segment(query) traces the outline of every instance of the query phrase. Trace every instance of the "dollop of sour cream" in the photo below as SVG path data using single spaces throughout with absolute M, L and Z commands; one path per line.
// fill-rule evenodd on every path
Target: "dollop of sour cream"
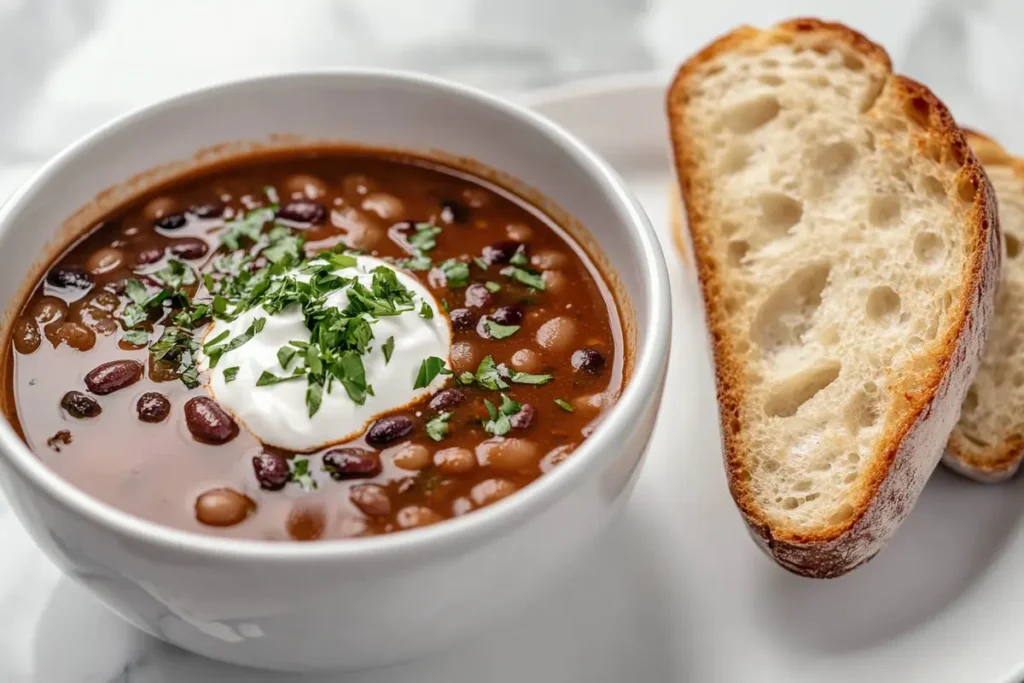
M 367 383 L 373 390 L 362 405 L 354 401 L 338 381 L 323 393 L 320 408 L 310 417 L 306 399 L 307 383 L 305 378 L 257 387 L 257 381 L 265 371 L 280 376 L 291 374 L 281 366 L 277 352 L 294 341 L 309 342 L 311 336 L 299 304 L 292 304 L 270 315 L 261 304 L 228 321 L 216 320 L 204 335 L 204 343 L 226 333 L 225 342 L 245 333 L 257 318 L 264 318 L 263 328 L 244 344 L 223 354 L 212 369 L 209 355 L 200 349 L 197 366 L 208 374 L 207 388 L 216 400 L 262 443 L 297 452 L 312 451 L 327 445 L 347 441 L 361 434 L 376 417 L 407 405 L 443 386 L 446 376 L 438 374 L 425 388 L 413 389 L 424 360 L 434 356 L 448 363 L 452 332 L 448 318 L 432 294 L 412 276 L 382 260 L 367 256 L 356 256 L 356 265 L 332 271 L 338 275 L 356 280 L 370 289 L 374 270 L 381 265 L 394 271 L 399 282 L 412 292 L 413 309 L 393 316 L 369 317 L 374 338 L 362 358 Z M 347 287 L 328 293 L 324 305 L 343 310 L 350 303 Z M 282 276 L 308 282 L 311 277 L 296 270 Z M 389 361 L 384 352 L 385 343 L 394 338 Z M 432 316 L 424 316 L 423 304 L 431 309 Z

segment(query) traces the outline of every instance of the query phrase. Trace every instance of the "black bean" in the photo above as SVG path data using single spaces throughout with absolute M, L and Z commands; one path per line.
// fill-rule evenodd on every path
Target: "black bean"
M 605 363 L 605 358 L 601 353 L 594 349 L 586 347 L 573 352 L 571 359 L 571 365 L 577 371 L 592 374 L 598 374 L 603 370 Z
M 277 216 L 279 219 L 295 223 L 310 225 L 319 223 L 324 217 L 326 212 L 323 206 L 319 203 L 307 200 L 296 200 L 287 203 L 279 210 Z
M 185 405 L 185 414 L 187 427 L 197 441 L 212 444 L 220 444 L 228 442 L 237 436 L 239 429 L 233 418 L 227 413 L 211 398 L 203 396 L 190 399 Z
M 513 305 L 511 306 L 503 306 L 496 309 L 490 316 L 492 320 L 502 325 L 520 325 L 523 319 L 523 310 L 518 306 Z
M 323 457 L 323 467 L 333 479 L 338 480 L 373 477 L 380 473 L 382 468 L 378 454 L 370 450 L 350 447 L 332 449 L 326 452 Z
M 448 224 L 457 223 L 461 224 L 467 222 L 469 216 L 469 212 L 467 208 L 459 202 L 452 200 L 442 201 L 442 208 L 440 216 L 443 221 Z
M 93 286 L 92 278 L 85 271 L 78 268 L 53 268 L 47 275 L 46 279 L 47 283 L 54 287 L 69 290 L 86 290 Z
M 513 428 L 526 429 L 531 424 L 536 412 L 532 405 L 528 404 L 523 404 L 518 412 L 512 415 L 509 419 L 509 421 Z
M 176 241 L 171 244 L 169 248 L 171 254 L 181 259 L 190 260 L 201 258 L 207 254 L 209 250 L 209 245 L 203 240 L 199 238 L 186 238 Z
M 393 415 L 377 419 L 366 433 L 366 440 L 371 446 L 380 447 L 390 444 L 406 436 L 412 432 L 414 426 L 412 421 L 409 417 L 402 415 Z
M 205 219 L 218 218 L 222 216 L 224 211 L 224 205 L 219 203 L 204 203 L 206 204 L 195 205 L 189 208 L 189 213 L 199 218 Z
M 62 398 L 60 404 L 62 408 L 72 416 L 76 418 L 90 418 L 98 416 L 102 411 L 101 407 L 96 400 L 81 392 L 77 391 L 68 391 Z
M 468 286 L 465 291 L 465 306 L 471 308 L 484 308 L 489 306 L 493 300 L 493 295 L 483 284 L 475 283 Z
M 171 405 L 170 401 L 162 394 L 158 392 L 147 392 L 138 399 L 136 406 L 138 417 L 141 421 L 149 423 L 159 423 L 166 419 L 170 413 Z
M 464 395 L 459 389 L 449 388 L 436 393 L 430 400 L 429 407 L 436 412 L 450 411 L 464 400 Z
M 490 264 L 509 262 L 519 249 L 523 246 L 521 243 L 513 241 L 503 241 L 484 247 L 483 252 L 483 258 Z
M 176 230 L 184 227 L 187 223 L 187 217 L 181 213 L 163 216 L 154 221 L 154 226 L 159 229 L 166 230 Z
M 86 375 L 85 382 L 91 392 L 98 395 L 105 395 L 124 388 L 133 384 L 141 378 L 144 370 L 143 364 L 134 360 L 124 359 L 112 361 L 99 365 Z
M 453 329 L 457 331 L 464 331 L 472 329 L 476 326 L 477 320 L 477 315 L 471 311 L 465 308 L 460 308 L 450 311 L 449 316 Z
M 289 480 L 290 470 L 287 458 L 280 453 L 264 451 L 253 457 L 252 462 L 255 475 L 260 487 L 266 490 L 274 491 L 282 489 Z

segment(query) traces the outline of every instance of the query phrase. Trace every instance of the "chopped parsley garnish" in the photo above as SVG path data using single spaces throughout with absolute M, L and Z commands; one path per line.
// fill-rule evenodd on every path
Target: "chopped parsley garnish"
M 149 297 L 146 287 L 137 279 L 132 278 L 125 281 L 125 293 L 136 305 L 143 306 Z
M 138 346 L 145 346 L 149 340 L 149 336 L 148 332 L 142 329 L 134 329 L 126 331 L 122 336 L 122 339 L 128 343 Z
M 317 489 L 318 485 L 310 470 L 308 458 L 300 457 L 292 459 L 289 463 L 289 481 L 296 483 L 305 491 L 309 491 Z
M 448 286 L 456 288 L 460 288 L 468 286 L 470 273 L 468 264 L 454 259 L 449 259 L 441 264 L 439 268 L 446 280 Z
M 500 271 L 501 274 L 534 289 L 543 291 L 545 288 L 545 284 L 541 275 L 533 270 L 516 266 L 508 266 Z
M 432 319 L 434 316 L 434 312 L 431 306 L 425 301 L 423 301 L 419 313 L 422 318 L 427 319 Z
M 542 385 L 553 380 L 554 379 L 553 375 L 547 374 L 532 374 L 520 372 L 514 372 L 511 376 L 511 381 L 515 383 L 533 385 Z
M 448 423 L 452 415 L 452 412 L 442 412 L 427 422 L 426 427 L 427 435 L 433 440 L 437 442 L 442 441 L 448 435 L 450 428 Z
M 486 260 L 481 257 L 474 257 L 473 260 L 477 267 L 485 271 L 487 270 L 490 264 Z
M 492 357 L 488 355 L 480 363 L 475 374 L 471 372 L 464 372 L 456 378 L 460 383 L 466 385 L 476 383 L 487 389 L 494 390 L 503 390 L 508 388 L 509 384 L 504 380 L 495 363 Z
M 495 408 L 493 404 L 488 400 L 484 400 L 485 405 L 489 413 L 490 419 L 483 422 L 484 430 L 496 436 L 504 436 L 510 432 L 512 427 L 510 417 L 521 411 L 522 405 L 511 399 L 506 395 L 502 393 L 502 402 L 500 408 Z
M 422 362 L 414 384 L 414 389 L 419 389 L 428 386 L 438 374 L 447 374 L 451 373 L 444 368 L 445 361 L 440 358 L 432 356 L 427 358 Z
M 247 212 L 243 217 L 227 223 L 224 231 L 220 236 L 220 243 L 233 251 L 240 249 L 242 239 L 248 239 L 254 242 L 258 240 L 266 223 L 273 221 L 277 208 L 275 204 L 270 206 L 258 208 Z
M 243 333 L 235 337 L 225 344 L 215 344 L 226 336 L 227 331 L 217 336 L 213 341 L 208 344 L 204 344 L 204 352 L 208 355 L 210 362 L 210 367 L 215 368 L 222 356 L 240 347 L 249 341 L 262 330 L 266 322 L 266 318 L 260 317 L 254 319 L 248 329 Z
M 272 263 L 286 262 L 290 263 L 298 261 L 302 255 L 302 247 L 304 240 L 302 236 L 293 234 L 286 226 L 274 226 L 267 235 L 268 245 L 259 253 Z
M 528 259 L 526 255 L 525 246 L 520 245 L 509 261 L 514 266 L 526 266 L 528 263 Z
M 277 353 L 277 358 L 282 368 L 287 369 L 292 360 L 298 352 L 298 350 L 290 346 L 282 346 Z
M 499 283 L 492 281 L 488 281 L 483 284 L 490 293 L 496 293 L 501 290 L 501 286 Z
M 185 385 L 189 388 L 195 388 L 198 384 L 198 369 L 195 363 L 195 354 L 200 347 L 189 331 L 173 325 L 165 327 L 159 339 L 150 346 L 150 354 L 152 362 L 170 365 Z
M 223 370 L 223 372 L 225 383 L 229 383 L 235 380 L 239 371 L 239 366 L 232 366 Z
M 304 376 L 301 372 L 285 376 L 279 376 L 267 371 L 263 371 L 258 379 L 257 378 L 256 386 L 266 386 L 304 378 Z
M 520 329 L 520 325 L 502 325 L 491 320 L 484 320 L 484 326 L 485 330 L 493 339 L 504 339 L 510 336 Z
M 174 290 L 178 289 L 184 286 L 193 284 L 197 281 L 195 273 L 192 269 L 181 261 L 175 259 L 171 259 L 164 268 L 151 274 L 151 276 L 159 281 L 168 288 Z
M 382 346 L 382 351 L 385 357 L 385 364 L 389 363 L 393 353 L 395 345 L 395 341 L 394 336 L 390 336 L 384 343 Z
M 429 257 L 421 254 L 410 258 L 394 260 L 395 265 L 413 271 L 428 271 L 433 268 L 433 263 Z
M 408 239 L 409 245 L 421 252 L 426 252 L 430 251 L 436 247 L 436 236 L 442 232 L 442 229 L 429 223 L 419 223 L 415 224 L 415 231 Z
M 560 398 L 556 398 L 554 401 L 556 405 L 557 405 L 562 409 L 568 412 L 574 412 L 574 409 L 572 405 L 566 401 Z
M 146 320 L 148 316 L 143 307 L 136 303 L 132 303 L 127 305 L 122 313 L 121 318 L 127 328 L 132 328 Z

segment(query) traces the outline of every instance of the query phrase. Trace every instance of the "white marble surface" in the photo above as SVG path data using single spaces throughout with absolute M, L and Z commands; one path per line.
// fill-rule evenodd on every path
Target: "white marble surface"
M 1024 29 L 1024 4 L 1014 0 L 714 0 L 702 2 L 661 0 L 521 0 L 516 4 L 495 0 L 376 0 L 281 2 L 274 0 L 178 0 L 171 2 L 132 0 L 0 0 L 0 199 L 50 155 L 97 124 L 141 104 L 200 85 L 252 73 L 351 64 L 400 66 L 434 71 L 505 92 L 606 72 L 669 68 L 688 53 L 738 22 L 762 24 L 793 15 L 814 14 L 845 20 L 887 46 L 898 67 L 933 87 L 963 122 L 999 137 L 1012 149 L 1024 153 L 1024 131 L 1015 125 L 1024 109 L 1024 47 L 1017 38 Z M 677 680 L 687 645 L 651 638 L 680 616 L 668 613 L 658 596 L 666 577 L 658 575 L 657 545 L 642 523 L 642 502 L 636 502 L 567 584 L 553 587 L 514 622 L 498 626 L 454 652 L 401 667 L 347 677 L 319 676 L 303 682 L 343 680 L 347 682 L 504 680 L 502 662 L 513 656 L 519 681 L 628 681 L 640 669 L 652 680 Z M 165 683 L 181 681 L 294 681 L 297 677 L 258 673 L 208 662 L 161 644 L 126 625 L 65 578 L 36 548 L 0 499 L 0 680 L 4 683 Z

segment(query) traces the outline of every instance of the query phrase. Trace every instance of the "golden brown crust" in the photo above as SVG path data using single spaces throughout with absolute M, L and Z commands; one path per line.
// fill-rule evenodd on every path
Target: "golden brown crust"
M 1024 457 L 1024 437 L 1013 435 L 986 450 L 982 457 L 967 448 L 958 430 L 954 430 L 947 445 L 947 463 L 969 476 L 986 481 L 1003 481 L 1017 471 Z M 977 131 L 964 129 L 966 139 L 979 161 L 985 166 L 1008 166 L 1024 185 L 1024 159 L 1013 156 L 995 140 Z M 956 462 L 950 463 L 950 457 Z
M 908 512 L 931 470 L 918 476 L 912 450 L 925 447 L 924 437 L 907 438 L 917 429 L 932 425 L 946 414 L 931 416 L 933 401 L 951 390 L 965 392 L 970 379 L 951 374 L 951 367 L 970 366 L 970 355 L 980 355 L 980 340 L 976 345 L 972 336 L 981 337 L 987 324 L 994 285 L 993 270 L 998 271 L 998 226 L 991 186 L 948 110 L 926 87 L 891 72 L 891 61 L 884 50 L 860 34 L 841 25 L 812 19 L 794 19 L 764 31 L 744 26 L 717 40 L 682 65 L 669 89 L 667 101 L 676 171 L 685 205 L 713 348 L 728 482 L 732 495 L 756 539 L 787 569 L 810 576 L 827 577 L 839 575 L 868 560 Z M 709 218 L 706 199 L 711 189 L 711 179 L 702 173 L 699 153 L 690 143 L 683 112 L 688 102 L 690 85 L 705 65 L 725 53 L 737 50 L 755 51 L 780 43 L 797 43 L 812 49 L 837 49 L 874 67 L 884 80 L 880 89 L 890 88 L 902 101 L 906 115 L 922 127 L 916 141 L 921 153 L 958 165 L 957 186 L 962 197 L 970 200 L 966 294 L 960 302 L 955 324 L 942 341 L 933 372 L 923 380 L 901 388 L 905 404 L 901 418 L 887 428 L 881 439 L 882 454 L 862 478 L 863 483 L 854 514 L 842 523 L 812 532 L 773 527 L 757 504 L 748 485 L 749 474 L 745 469 L 741 410 L 745 391 L 742 361 L 731 354 L 719 266 L 710 254 L 712 222 Z M 937 464 L 938 451 L 930 466 Z

